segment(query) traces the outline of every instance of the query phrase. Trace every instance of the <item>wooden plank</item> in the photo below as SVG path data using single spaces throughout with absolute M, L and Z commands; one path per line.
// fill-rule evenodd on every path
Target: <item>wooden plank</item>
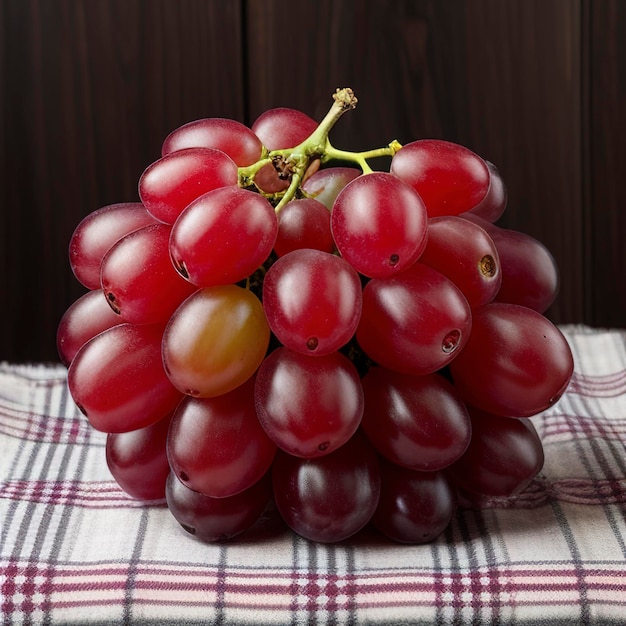
M 554 255 L 561 272 L 561 288 L 557 300 L 547 314 L 557 322 L 583 321 L 585 289 L 583 281 L 585 258 L 583 248 L 582 85 L 581 63 L 582 53 L 580 2 L 568 0 L 526 0 L 502 2 L 487 0 L 467 5 L 467 102 L 469 126 L 462 128 L 460 133 L 484 156 L 498 165 L 509 190 L 509 205 L 501 224 L 526 232 L 542 241 Z
M 64 310 L 82 291 L 70 272 L 66 249 L 73 229 L 84 215 L 105 204 L 137 199 L 137 182 L 142 170 L 160 155 L 160 146 L 167 133 L 186 121 L 207 116 L 243 118 L 244 110 L 240 3 L 229 0 L 91 0 L 82 3 L 69 0 L 7 0 L 0 5 L 2 54 L 0 58 L 3 93 L 0 204 L 2 208 L 2 254 L 6 265 L 0 273 L 0 291 L 5 299 L 1 328 L 0 359 L 19 360 L 56 359 L 55 328 Z
M 300 108 L 319 120 L 328 108 L 335 87 L 352 85 L 360 101 L 357 110 L 343 117 L 331 136 L 336 147 L 358 150 L 383 145 L 395 138 L 404 143 L 420 137 L 439 137 L 463 143 L 498 165 L 509 187 L 510 203 L 502 224 L 535 235 L 551 249 L 562 271 L 562 292 L 549 314 L 556 321 L 625 326 L 626 292 L 622 287 L 626 264 L 621 242 L 626 231 L 622 174 L 626 166 L 626 131 L 622 122 L 626 94 L 625 5 L 617 0 L 473 0 L 325 0 L 287 4 L 278 1 L 170 0 L 6 0 L 0 6 L 0 70 L 3 92 L 0 108 L 1 293 L 5 294 L 0 335 L 0 358 L 14 360 L 55 359 L 54 335 L 59 317 L 81 290 L 70 273 L 66 255 L 70 234 L 81 217 L 103 204 L 136 198 L 137 178 L 158 153 L 164 135 L 180 124 L 202 116 L 224 116 L 251 122 L 266 108 L 283 105 Z
M 588 258 L 590 263 L 588 293 L 591 308 L 590 323 L 599 326 L 626 327 L 626 289 L 624 281 L 626 274 L 626 252 L 623 245 L 626 235 L 626 187 L 623 182 L 626 169 L 626 126 L 623 119 L 626 109 L 626 43 L 624 36 L 626 25 L 626 3 L 617 0 L 590 3 L 589 68 L 589 165 L 590 169 L 589 204 L 586 208 L 586 226 L 590 241 Z
M 253 119 L 266 109 L 275 106 L 295 107 L 320 120 L 332 102 L 330 96 L 337 87 L 352 87 L 359 98 L 357 110 L 345 116 L 333 131 L 333 142 L 339 147 L 357 150 L 385 144 L 395 138 L 403 142 L 422 136 L 437 134 L 441 128 L 431 77 L 431 69 L 426 60 L 427 49 L 432 32 L 429 15 L 437 4 L 429 1 L 397 2 L 393 0 L 355 0 L 306 2 L 285 10 L 285 4 L 275 0 L 261 3 L 247 1 L 248 26 L 247 30 L 249 77 L 249 117 Z

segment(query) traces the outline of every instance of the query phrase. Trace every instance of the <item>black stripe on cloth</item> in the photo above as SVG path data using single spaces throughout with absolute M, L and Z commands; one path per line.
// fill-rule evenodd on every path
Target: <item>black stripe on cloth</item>
M 458 571 L 459 581 L 458 588 L 470 594 L 472 600 L 469 603 L 464 601 L 459 593 L 455 599 L 455 604 L 460 612 L 470 607 L 472 610 L 472 616 L 470 621 L 465 616 L 465 621 L 471 624 L 475 624 L 480 622 L 480 612 L 482 607 L 477 607 L 474 603 L 474 599 L 479 596 L 480 592 L 476 585 L 476 575 L 478 572 L 478 562 L 476 546 L 476 538 L 470 531 L 469 522 L 474 521 L 475 515 L 474 511 L 468 512 L 463 512 L 457 519 L 459 532 L 466 552 L 466 557 L 467 567 L 464 572 Z M 462 619 L 462 614 L 458 613 L 460 619 Z M 487 605 L 484 609 L 491 608 Z
M 443 619 L 447 622 L 458 624 L 462 623 L 461 602 L 461 594 L 463 590 L 460 580 L 460 573 L 462 569 L 460 562 L 458 551 L 458 546 L 462 541 L 455 535 L 460 534 L 460 520 L 463 515 L 463 511 L 458 511 L 456 516 L 449 525 L 444 533 L 445 537 L 445 543 L 450 563 L 443 578 L 442 579 L 442 602 L 438 609 L 445 610 Z M 452 616 L 449 617 L 450 609 L 452 609 Z
M 437 540 L 430 543 L 429 546 L 431 556 L 433 563 L 433 585 L 435 596 L 435 601 L 434 605 L 435 611 L 435 623 L 442 623 L 443 617 L 442 611 L 444 604 L 444 585 L 442 581 L 442 572 L 443 568 L 440 557 L 441 551 L 440 541 Z
M 482 511 L 476 511 L 475 514 L 479 536 L 482 540 L 486 563 L 487 567 L 484 576 L 479 573 L 481 578 L 486 577 L 486 583 L 482 584 L 480 590 L 484 589 L 489 599 L 489 605 L 491 610 L 490 621 L 495 624 L 499 623 L 501 618 L 501 609 L 502 605 L 501 601 L 502 587 L 500 581 L 500 572 L 498 569 L 498 560 L 496 550 L 494 543 L 494 538 L 500 539 L 499 545 L 506 554 L 506 547 L 501 540 L 501 533 L 498 527 L 497 518 L 493 513 L 486 513 Z M 489 518 L 489 523 L 486 519 L 487 514 Z
M 317 609 L 317 600 L 320 588 L 319 583 L 320 576 L 317 545 L 314 542 L 306 541 L 305 545 L 307 557 L 307 572 L 303 575 L 306 582 L 304 589 L 300 588 L 300 595 L 304 598 L 305 606 L 306 624 L 314 623 L 315 616 Z
M 338 608 L 337 597 L 339 590 L 337 586 L 338 575 L 337 560 L 337 553 L 334 545 L 330 547 L 326 554 L 327 558 L 327 597 L 328 595 L 327 605 L 329 613 L 328 618 L 328 626 L 336 626 L 338 623 L 338 617 L 337 612 Z
M 293 532 L 291 542 L 292 561 L 291 574 L 291 579 L 290 592 L 291 598 L 290 602 L 291 618 L 291 626 L 297 626 L 299 622 L 300 602 L 300 572 L 301 568 L 300 561 L 300 551 L 303 539 Z
M 133 618 L 133 595 L 138 568 L 141 561 L 142 550 L 145 539 L 149 516 L 149 509 L 145 508 L 142 512 L 131 556 L 128 562 L 127 576 L 122 611 L 122 623 L 125 625 L 130 625 L 134 623 Z
M 356 583 L 357 571 L 355 553 L 355 548 L 352 546 L 346 546 L 346 582 L 345 593 L 347 597 L 346 605 L 348 610 L 347 621 L 347 625 L 352 626 L 358 624 L 357 602 L 357 588 Z
M 591 623 L 588 603 L 587 601 L 588 589 L 585 577 L 585 568 L 572 530 L 567 518 L 557 500 L 551 499 L 551 507 L 560 530 L 566 542 L 572 558 L 572 563 L 578 582 L 579 599 L 578 604 L 580 611 L 580 625 L 587 625 Z
M 214 622 L 215 626 L 222 626 L 226 623 L 225 618 L 226 594 L 226 582 L 228 561 L 227 554 L 227 545 L 221 544 L 219 548 L 219 554 L 218 565 L 216 575 L 216 597 Z

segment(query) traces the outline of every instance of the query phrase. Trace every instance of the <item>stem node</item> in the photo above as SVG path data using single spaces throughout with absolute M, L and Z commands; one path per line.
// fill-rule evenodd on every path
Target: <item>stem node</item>
M 351 88 L 338 88 L 333 95 L 333 99 L 341 106 L 344 111 L 350 110 L 356 108 L 358 101 Z

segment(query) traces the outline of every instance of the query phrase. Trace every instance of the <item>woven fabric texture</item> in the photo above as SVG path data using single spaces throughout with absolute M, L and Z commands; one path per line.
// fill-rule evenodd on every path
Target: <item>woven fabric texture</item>
M 562 326 L 575 358 L 575 373 L 564 397 L 548 411 L 532 418 L 542 439 L 546 458 L 544 469 L 527 490 L 515 498 L 489 500 L 481 510 L 460 509 L 446 532 L 431 544 L 415 546 L 394 545 L 369 528 L 340 545 L 313 544 L 293 534 L 270 513 L 245 535 L 226 544 L 203 545 L 184 532 L 162 503 L 140 503 L 123 494 L 109 474 L 104 457 L 105 434 L 94 431 L 73 404 L 67 390 L 65 370 L 58 365 L 0 365 L 0 606 L 3 624 L 294 624 L 537 624 L 626 624 L 626 331 Z

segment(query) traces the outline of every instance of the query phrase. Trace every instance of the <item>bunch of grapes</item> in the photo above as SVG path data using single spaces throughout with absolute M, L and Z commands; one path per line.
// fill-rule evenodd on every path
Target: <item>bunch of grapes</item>
M 102 207 L 81 220 L 70 241 L 70 264 L 77 279 L 89 290 L 65 311 L 56 339 L 72 398 L 94 428 L 107 433 L 106 462 L 118 484 L 131 496 L 148 501 L 164 499 L 178 524 L 204 542 L 231 538 L 251 527 L 266 510 L 275 510 L 292 530 L 311 541 L 341 542 L 369 524 L 394 541 L 419 544 L 433 539 L 446 528 L 460 502 L 479 503 L 484 497 L 511 496 L 526 488 L 543 466 L 543 448 L 530 418 L 558 401 L 573 373 L 573 357 L 561 332 L 543 315 L 558 293 L 558 272 L 551 254 L 535 238 L 494 225 L 506 207 L 506 188 L 495 166 L 463 146 L 440 140 L 419 140 L 358 153 L 336 149 L 329 141 L 330 128 L 357 103 L 351 89 L 337 90 L 331 109 L 320 124 L 296 109 L 269 109 L 250 126 L 222 118 L 201 119 L 174 130 L 164 141 L 161 156 L 145 170 L 138 183 L 140 201 Z M 373 171 L 368 161 L 387 156 L 389 171 Z

